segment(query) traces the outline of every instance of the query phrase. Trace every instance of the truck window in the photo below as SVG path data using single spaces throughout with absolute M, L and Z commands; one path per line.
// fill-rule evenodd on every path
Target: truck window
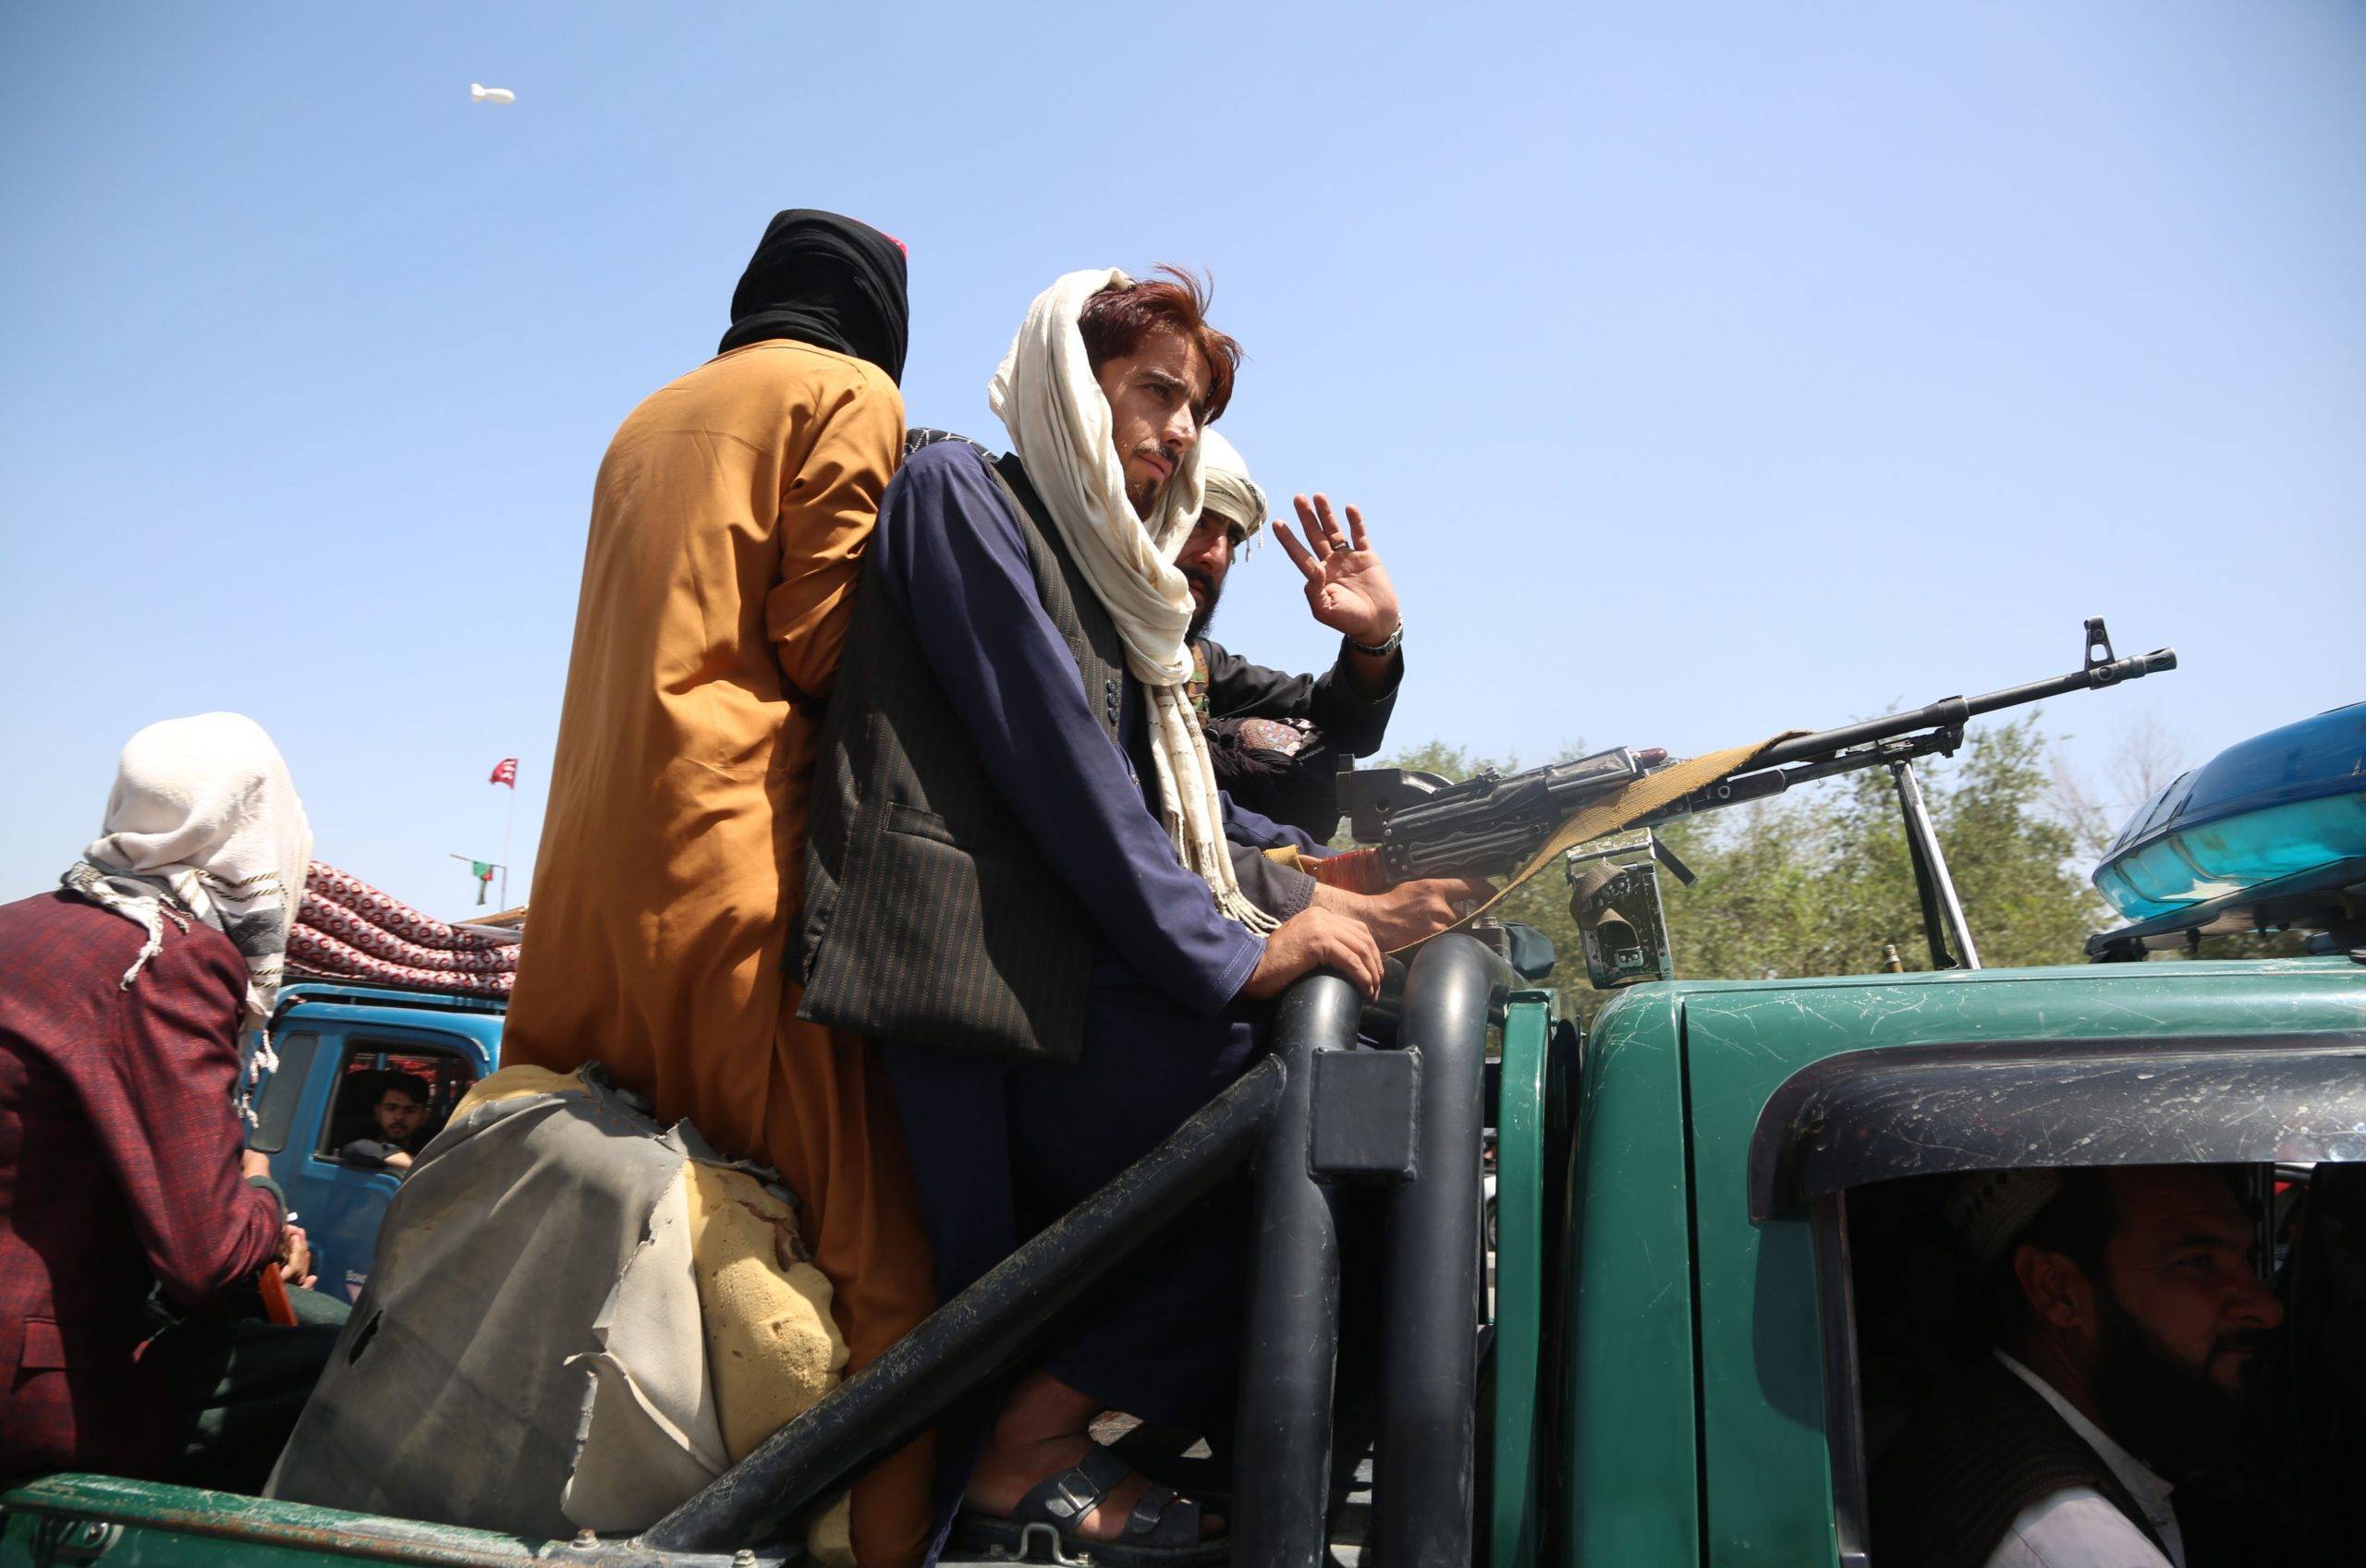
M 249 1147 L 262 1153 L 278 1153 L 285 1148 L 319 1042 L 318 1035 L 307 1031 L 289 1033 L 273 1041 L 280 1065 L 267 1076 L 253 1105 L 258 1119 L 248 1140 Z
M 2139 1391 L 2117 1404 L 2119 1425 L 2143 1431 L 2175 1471 L 2178 1515 L 2194 1506 L 2256 1550 L 2227 1561 L 2305 1562 L 2350 1504 L 2320 1454 L 2364 1460 L 2366 1376 L 2344 1387 L 2342 1372 L 2366 1363 L 2366 1231 L 2344 1216 L 2365 1213 L 2366 1033 L 2347 1029 L 2323 1033 L 1972 1041 L 1842 1053 L 1802 1067 L 1768 1099 L 1753 1133 L 1749 1178 L 1752 1218 L 1808 1220 L 1814 1244 L 1834 1519 L 1843 1561 L 1884 1568 L 1873 1529 L 1887 1509 L 1895 1529 L 1934 1529 L 1949 1521 L 1928 1477 L 1953 1464 L 1969 1410 L 1994 1430 L 2029 1419 L 2018 1384 L 2043 1392 L 1994 1354 L 2008 1341 L 2040 1358 L 2071 1356 L 2067 1375 Z M 2051 1201 L 2018 1179 L 2008 1199 L 1994 1179 L 2049 1175 L 2081 1198 L 2056 1215 L 2066 1240 L 2055 1258 L 2099 1247 L 2124 1186 L 2143 1212 L 2202 1216 L 2158 1247 L 2191 1246 L 2193 1256 L 2135 1271 L 2092 1332 L 2137 1321 L 2139 1309 L 2192 1334 L 2164 1282 L 2189 1267 L 2222 1337 L 2198 1378 L 2190 1342 L 2182 1352 L 2152 1329 L 2162 1359 L 2089 1366 L 2099 1343 L 2053 1340 L 1998 1250 Z M 2232 1414 L 2196 1397 L 2286 1366 L 2320 1368 L 2313 1378 L 2282 1376 L 2275 1407 L 2243 1402 Z M 2236 1436 L 2240 1459 L 2169 1452 L 2180 1437 L 2223 1438 Z M 2205 1167 L 2242 1189 L 2230 1207 L 2183 1187 Z M 2034 1453 L 2057 1435 L 2043 1417 L 2043 1436 L 2016 1432 L 2017 1452 Z M 1966 1208 L 1948 1208 L 1970 1177 L 1994 1188 Z M 2123 1351 L 2146 1348 L 2129 1331 L 2113 1341 Z M 2126 1184 L 2101 1172 L 2153 1170 Z M 1884 1492 L 1884 1473 L 1915 1483 Z
M 324 1119 L 318 1153 L 333 1160 L 352 1142 L 378 1138 L 375 1107 L 389 1084 L 409 1079 L 427 1086 L 426 1114 L 415 1142 L 421 1147 L 441 1130 L 455 1106 L 477 1079 L 472 1063 L 462 1053 L 421 1042 L 354 1037 L 346 1040 L 329 1112 Z
M 2357 1467 L 2366 1456 L 2366 1163 L 2244 1163 L 2186 1166 L 2224 1179 L 2246 1221 L 2259 1274 L 2280 1321 L 2260 1331 L 2254 1392 L 2241 1410 L 2192 1397 L 2118 1399 L 2123 1427 L 2131 1409 L 2185 1440 L 2131 1438 L 2126 1446 L 2173 1481 L 2189 1561 L 2313 1561 L 2344 1537 Z M 1885 1457 L 1909 1452 L 1960 1394 L 1966 1376 L 1991 1360 L 2019 1304 L 2007 1277 L 1975 1266 L 1951 1236 L 1946 1209 L 1968 1173 L 1877 1183 L 1822 1200 L 1845 1209 L 1847 1287 L 1825 1292 L 1828 1398 L 1854 1407 L 1833 1424 L 1835 1498 L 1856 1501 L 1871 1568 L 1887 1568 L 1870 1524 L 1884 1511 Z M 2177 1382 L 2179 1367 L 2127 1354 L 2116 1365 L 2140 1368 L 2150 1390 Z M 2230 1441 L 2211 1431 L 2204 1412 L 2237 1434 Z M 1856 1454 L 1844 1453 L 1841 1434 L 1854 1426 Z M 2226 1556 L 2228 1541 L 2258 1548 Z M 2108 1428 L 2113 1401 L 2102 1396 Z

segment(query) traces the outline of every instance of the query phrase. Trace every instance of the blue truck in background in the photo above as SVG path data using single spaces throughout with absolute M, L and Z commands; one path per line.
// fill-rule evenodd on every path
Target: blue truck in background
M 374 1136 L 372 1109 L 385 1082 L 398 1074 L 424 1080 L 430 1091 L 426 1136 L 438 1132 L 468 1088 L 497 1067 L 506 1003 L 500 1000 L 444 994 L 361 980 L 302 979 L 287 985 L 274 1014 L 270 1038 L 278 1062 L 254 1091 L 248 1147 L 264 1154 L 313 1250 L 318 1291 L 351 1303 L 369 1278 L 382 1221 L 400 1179 L 373 1160 L 346 1158 L 339 1152 L 351 1142 Z M 250 1035 L 244 1047 L 250 1057 L 261 1041 Z

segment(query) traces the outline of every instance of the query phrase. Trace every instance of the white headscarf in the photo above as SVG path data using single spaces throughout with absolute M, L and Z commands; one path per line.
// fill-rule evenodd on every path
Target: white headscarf
M 1202 514 L 1216 514 L 1241 529 L 1243 542 L 1256 538 L 1267 520 L 1268 500 L 1262 489 L 1253 480 L 1240 454 L 1222 433 L 1212 429 L 1202 432 L 1199 455 L 1204 494 Z
M 152 723 L 131 737 L 123 750 L 101 833 L 60 880 L 70 892 L 140 925 L 148 939 L 121 983 L 127 990 L 160 948 L 165 919 L 186 929 L 191 917 L 224 932 L 244 957 L 249 974 L 243 1027 L 260 1028 L 268 1021 L 281 984 L 287 934 L 297 919 L 312 845 L 312 834 L 281 754 L 260 725 L 241 714 L 215 712 Z
M 989 385 L 989 402 L 1088 584 L 1115 624 L 1125 647 L 1128 668 L 1148 691 L 1154 763 L 1165 825 L 1183 864 L 1205 879 L 1221 912 L 1256 932 L 1271 931 L 1276 922 L 1240 893 L 1226 847 L 1217 787 L 1200 724 L 1184 696 L 1195 666 L 1184 640 L 1195 607 L 1186 579 L 1171 560 L 1195 524 L 1202 499 L 1199 446 L 1185 454 L 1147 527 L 1128 500 L 1111 410 L 1092 371 L 1078 323 L 1086 301 L 1105 289 L 1131 283 L 1120 270 L 1102 269 L 1066 273 L 1036 298 Z

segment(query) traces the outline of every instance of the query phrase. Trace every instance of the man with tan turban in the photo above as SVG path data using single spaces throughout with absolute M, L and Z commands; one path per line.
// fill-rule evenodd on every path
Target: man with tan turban
M 1310 610 L 1317 623 L 1342 635 L 1334 666 L 1316 676 L 1260 666 L 1228 650 L 1208 635 L 1234 558 L 1262 529 L 1268 516 L 1268 499 L 1228 439 L 1212 429 L 1204 434 L 1201 460 L 1206 498 L 1196 526 L 1174 558 L 1194 598 L 1194 610 L 1187 636 L 1196 667 L 1189 690 L 1201 720 L 1216 780 L 1236 804 L 1323 845 L 1336 832 L 1340 816 L 1335 777 L 1343 757 L 1369 757 L 1380 749 L 1403 676 L 1402 624 L 1394 586 L 1372 544 L 1359 508 L 1347 505 L 1345 529 L 1327 495 L 1293 497 L 1303 540 L 1276 519 L 1274 533 L 1304 578 Z

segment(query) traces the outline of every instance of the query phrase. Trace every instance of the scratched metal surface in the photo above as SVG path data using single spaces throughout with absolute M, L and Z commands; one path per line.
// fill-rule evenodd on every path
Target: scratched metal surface
M 1763 1220 L 1798 1209 L 1811 1197 L 1903 1176 L 2024 1167 L 2189 1163 L 2353 1161 L 2366 1159 L 2366 1021 L 2350 1033 L 2007 1042 L 1900 1048 L 1828 1058 L 1791 1075 L 1760 1114 L 1750 1162 L 1750 1212 Z
M 1561 1562 L 1593 1568 L 1671 1568 L 1697 1563 L 1700 1539 L 1693 1367 L 1693 1310 L 1678 986 L 1653 983 L 1623 993 L 1599 1015 L 1582 1051 L 1562 1299 L 1570 1303 L 1561 1380 L 1565 1516 L 1558 1534 Z

